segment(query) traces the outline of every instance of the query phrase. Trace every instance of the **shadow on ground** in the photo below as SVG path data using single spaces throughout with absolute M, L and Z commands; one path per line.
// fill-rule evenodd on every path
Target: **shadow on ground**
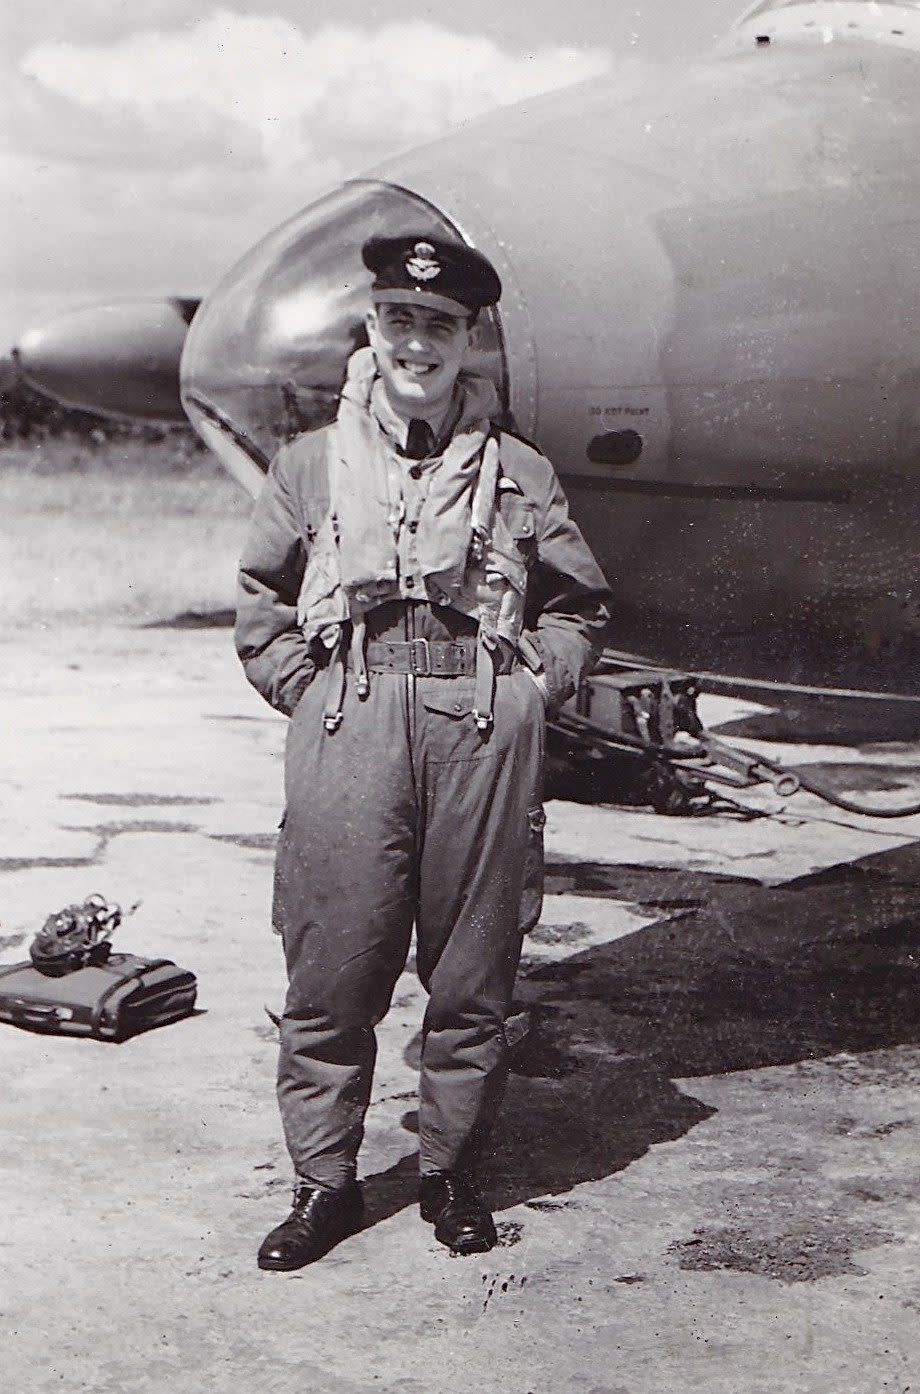
M 218 609 L 207 611 L 186 611 L 173 616 L 148 622 L 139 627 L 147 629 L 167 629 L 174 630 L 219 629 L 232 628 L 235 621 L 235 609 Z
M 678 1139 L 713 1112 L 672 1081 L 920 1042 L 917 988 L 920 977 L 920 844 L 911 844 L 772 887 L 727 876 L 591 863 L 555 863 L 548 868 L 548 890 L 633 903 L 662 916 L 638 933 L 548 964 L 524 958 L 517 993 L 530 1012 L 533 1028 L 512 1078 L 490 1155 L 491 1188 L 498 1208 L 529 1202 L 553 1206 L 545 1197 L 618 1172 L 659 1142 Z M 417 1160 L 413 1156 L 365 1183 L 370 1220 L 381 1219 L 415 1200 Z
M 920 963 L 920 844 L 913 843 L 773 886 L 728 877 L 653 868 L 560 863 L 549 869 L 550 888 L 628 901 L 648 910 L 663 909 L 663 917 L 637 934 L 550 964 L 523 967 L 520 995 L 537 1010 L 540 1036 L 563 1055 L 610 1048 L 645 1060 L 673 1078 L 759 1068 L 846 1051 L 855 1052 L 920 1041 L 917 995 Z
M 916 701 L 841 699 L 812 698 L 802 697 L 798 702 L 788 701 L 782 706 L 729 719 L 712 727 L 722 737 L 738 736 L 754 740 L 779 741 L 784 743 L 857 745 L 884 742 L 915 742 L 920 734 L 920 706 Z

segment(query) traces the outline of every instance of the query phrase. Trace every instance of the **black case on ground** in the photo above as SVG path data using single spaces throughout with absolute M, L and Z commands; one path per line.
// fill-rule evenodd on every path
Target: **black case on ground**
M 133 955 L 112 952 L 105 963 L 81 967 L 56 978 L 39 972 L 30 961 L 0 968 L 0 1022 L 59 1035 L 90 1036 L 115 1042 L 191 1014 L 194 1007 L 198 984 L 194 974 L 169 960 L 149 960 Z

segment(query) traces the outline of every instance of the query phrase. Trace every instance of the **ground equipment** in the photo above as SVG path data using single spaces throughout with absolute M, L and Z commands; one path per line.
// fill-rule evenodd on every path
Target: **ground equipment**
M 585 680 L 577 694 L 550 722 L 550 737 L 557 750 L 572 760 L 595 763 L 612 757 L 636 763 L 631 783 L 636 802 L 648 802 L 658 813 L 683 814 L 698 811 L 715 800 L 714 788 L 743 789 L 767 782 L 784 799 L 803 789 L 846 811 L 879 818 L 905 817 L 920 813 L 920 801 L 891 807 L 879 807 L 838 794 L 804 769 L 786 767 L 759 753 L 748 753 L 716 737 L 703 726 L 697 710 L 700 678 L 665 668 L 633 666 L 635 660 L 606 655 L 595 673 Z

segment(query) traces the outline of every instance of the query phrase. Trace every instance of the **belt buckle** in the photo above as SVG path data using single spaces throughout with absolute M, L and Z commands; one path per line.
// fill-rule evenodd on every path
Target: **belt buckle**
M 432 676 L 445 677 L 451 677 L 461 675 L 464 670 L 464 650 L 461 644 L 449 641 L 437 642 L 432 651 Z
M 431 652 L 429 642 L 426 638 L 415 638 L 410 641 L 410 649 L 411 671 L 414 676 L 421 677 L 431 676 L 432 671 L 431 664 Z

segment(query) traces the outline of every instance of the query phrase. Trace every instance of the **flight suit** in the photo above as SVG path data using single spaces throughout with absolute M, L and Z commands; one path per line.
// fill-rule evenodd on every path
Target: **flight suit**
M 273 918 L 284 944 L 289 986 L 281 1027 L 278 1096 L 287 1143 L 297 1175 L 316 1186 L 339 1188 L 353 1181 L 375 1060 L 375 1027 L 385 1014 L 416 928 L 418 975 L 430 994 L 423 1024 L 419 1110 L 421 1171 L 464 1170 L 474 1162 L 499 1104 L 507 1072 L 506 1019 L 524 933 L 539 917 L 542 869 L 542 776 L 545 709 L 542 693 L 515 654 L 502 645 L 494 683 L 493 724 L 483 731 L 473 721 L 474 678 L 427 674 L 426 641 L 475 643 L 476 620 L 427 596 L 412 567 L 411 535 L 401 537 L 402 596 L 367 613 L 368 644 L 415 642 L 416 673 L 372 672 L 367 696 L 348 678 L 338 729 L 324 727 L 328 650 L 315 638 L 308 643 L 297 621 L 297 598 L 317 526 L 317 482 L 324 468 L 324 430 L 297 439 L 277 455 L 257 506 L 241 564 L 236 643 L 248 678 L 273 706 L 291 716 L 285 756 L 286 812 L 276 860 Z M 551 465 L 536 449 L 506 432 L 500 440 L 501 474 L 509 483 L 497 503 L 529 569 L 523 648 L 542 663 L 549 706 L 556 708 L 570 696 L 596 657 L 608 618 L 608 587 L 569 512 Z M 407 529 L 411 529 L 413 485 L 406 460 Z

